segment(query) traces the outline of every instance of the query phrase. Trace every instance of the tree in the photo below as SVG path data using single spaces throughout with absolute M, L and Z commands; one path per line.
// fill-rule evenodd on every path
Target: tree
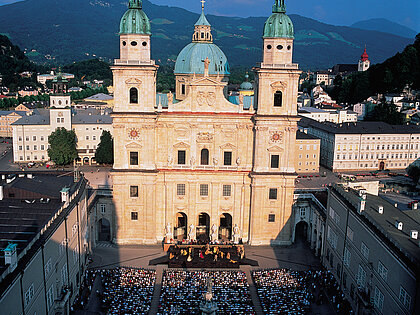
M 380 121 L 388 123 L 392 125 L 400 125 L 404 123 L 404 117 L 398 110 L 396 105 L 392 103 L 391 104 L 387 104 L 383 98 L 382 102 L 377 105 L 376 106 L 372 112 L 364 119 L 367 121 Z
M 58 165 L 65 165 L 69 164 L 75 160 L 78 156 L 76 146 L 77 141 L 75 132 L 72 130 L 69 131 L 64 128 L 57 128 L 48 138 L 49 145 L 48 154 L 51 160 Z
M 96 161 L 100 164 L 113 164 L 114 157 L 113 144 L 113 139 L 110 132 L 105 130 L 104 130 L 101 136 L 100 141 L 100 142 L 96 151 L 95 156 Z
M 417 183 L 419 181 L 420 175 L 420 168 L 418 166 L 410 165 L 407 169 L 407 174 L 411 177 L 412 177 L 415 183 Z

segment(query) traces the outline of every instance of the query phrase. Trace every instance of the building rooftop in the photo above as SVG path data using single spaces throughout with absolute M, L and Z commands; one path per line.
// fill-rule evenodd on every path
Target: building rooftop
M 391 125 L 384 122 L 354 122 L 337 124 L 329 122 L 320 122 L 304 117 L 298 123 L 300 127 L 311 127 L 322 130 L 329 133 L 336 134 L 420 134 L 420 126 L 412 125 Z
M 366 194 L 366 204 L 365 209 L 362 213 L 358 215 L 373 231 L 376 235 L 382 239 L 384 243 L 394 250 L 399 256 L 415 270 L 420 271 L 420 252 L 419 239 L 415 239 L 411 238 L 411 230 L 420 231 L 420 223 L 413 218 L 397 208 L 395 206 L 379 196 Z M 350 209 L 357 214 L 357 206 L 360 201 L 358 191 L 351 189 L 346 190 L 340 185 L 335 184 L 331 187 L 333 191 L 342 201 L 346 202 Z M 394 225 L 397 221 L 404 223 L 401 231 Z M 383 212 L 381 215 L 378 210 L 379 205 L 383 207 Z
M 1 176 L 0 183 L 3 190 L 3 198 L 0 197 L 0 249 L 5 249 L 9 243 L 17 244 L 17 254 L 19 255 L 34 238 L 62 205 L 60 190 L 67 186 L 73 193 L 75 186 L 73 175 L 64 176 L 56 174 L 37 174 L 32 176 L 25 174 L 10 174 Z M 0 250 L 0 274 L 5 270 L 4 255 Z M 8 184 L 6 178 L 16 178 Z
M 299 140 L 299 139 L 314 140 L 320 140 L 320 139 L 306 133 L 299 131 L 297 131 L 296 135 L 296 139 Z
M 111 96 L 103 93 L 99 93 L 85 99 L 87 101 L 106 101 L 111 100 L 114 98 Z

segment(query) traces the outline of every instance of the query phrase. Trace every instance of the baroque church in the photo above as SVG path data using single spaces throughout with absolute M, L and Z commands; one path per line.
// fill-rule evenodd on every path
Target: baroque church
M 191 239 L 208 239 L 211 233 L 221 240 L 231 240 L 239 234 L 243 242 L 253 245 L 291 244 L 293 231 L 292 206 L 296 175 L 294 163 L 297 123 L 297 99 L 300 70 L 292 60 L 293 54 L 294 33 L 292 21 L 286 14 L 284 0 L 275 0 L 271 15 L 264 25 L 262 59 L 253 69 L 255 73 L 255 97 L 253 106 L 246 108 L 240 99 L 239 105 L 227 101 L 227 87 L 230 71 L 226 55 L 213 41 L 212 28 L 204 13 L 204 0 L 201 15 L 194 26 L 192 41 L 180 53 L 176 61 L 174 73 L 176 83 L 175 94 L 169 93 L 165 104 L 157 100 L 156 81 L 158 67 L 151 57 L 151 25 L 140 0 L 130 0 L 128 9 L 120 23 L 120 59 L 115 60 L 113 67 L 115 106 L 113 116 L 114 142 L 114 165 L 112 173 L 115 210 L 115 244 L 157 244 L 170 235 L 174 240 Z

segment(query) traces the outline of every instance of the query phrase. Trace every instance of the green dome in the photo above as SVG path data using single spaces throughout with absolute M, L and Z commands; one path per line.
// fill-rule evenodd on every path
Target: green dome
M 293 24 L 290 18 L 285 14 L 286 10 L 285 9 L 284 0 L 276 0 L 276 1 L 273 7 L 273 13 L 267 20 L 264 27 L 264 33 L 263 38 L 289 38 L 294 39 L 294 31 Z
M 187 45 L 179 54 L 176 61 L 174 73 L 179 74 L 204 74 L 204 60 L 208 57 L 210 61 L 209 68 L 209 75 L 229 75 L 230 71 L 227 58 L 221 49 L 217 45 L 210 43 L 193 42 Z
M 249 80 L 249 76 L 248 73 L 245 77 L 245 81 L 240 85 L 240 90 L 247 91 L 253 90 L 253 84 L 247 80 Z
M 150 22 L 147 16 L 142 9 L 142 4 L 141 0 L 129 0 L 129 9 L 125 13 L 122 18 L 120 24 L 120 34 L 134 34 L 151 35 L 151 29 Z

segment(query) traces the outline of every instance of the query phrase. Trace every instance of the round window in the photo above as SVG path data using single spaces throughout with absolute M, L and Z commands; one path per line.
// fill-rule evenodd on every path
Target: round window
M 290 44 L 289 46 L 288 44 L 287 49 L 290 50 L 291 48 Z
M 123 46 L 126 46 L 127 45 L 126 41 L 124 41 L 122 42 Z
M 283 46 L 282 45 L 278 45 L 277 48 L 278 50 L 282 50 L 283 48 Z
M 267 45 L 267 49 L 269 50 L 273 48 L 272 47 L 271 45 Z
M 131 44 L 133 46 L 137 46 L 137 42 L 136 41 L 132 41 Z
M 143 47 L 147 46 L 147 42 L 144 41 L 142 44 L 142 46 L 145 46 Z

